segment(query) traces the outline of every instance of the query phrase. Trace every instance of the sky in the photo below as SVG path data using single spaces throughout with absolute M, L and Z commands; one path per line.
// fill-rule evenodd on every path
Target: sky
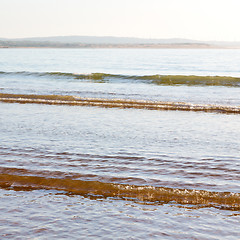
M 108 36 L 129 37 L 152 38 L 184 38 L 198 40 L 229 41 L 240 41 L 240 13 L 239 15 L 240 4 L 240 0 L 0 0 L 0 38 L 44 37 L 51 36 L 66 36 L 70 35 L 93 36 Z

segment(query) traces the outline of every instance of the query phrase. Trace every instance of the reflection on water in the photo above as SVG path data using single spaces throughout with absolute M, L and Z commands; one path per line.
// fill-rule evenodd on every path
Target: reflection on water
M 187 112 L 135 110 L 60 106 L 23 104 L 9 104 L 1 103 L 1 136 L 2 140 L 1 147 L 1 167 L 10 168 L 21 168 L 33 171 L 55 171 L 88 175 L 92 177 L 82 179 L 106 182 L 137 185 L 149 185 L 157 187 L 183 188 L 222 192 L 227 191 L 239 193 L 239 146 L 240 124 L 238 115 L 233 115 Z
M 239 54 L 237 50 L 153 50 L 137 50 L 53 49 L 6 49 L 1 51 L 0 60 L 3 64 L 0 70 L 1 90 L 0 115 L 0 239 L 7 239 L 177 239 L 239 239 L 240 207 L 239 185 L 240 181 L 240 160 L 239 156 L 240 142 L 239 100 Z
M 0 160 L 1 203 L 0 234 L 2 238 L 51 238 L 112 239 L 125 239 L 130 237 L 136 239 L 239 239 L 240 235 L 238 228 L 240 219 L 239 210 L 240 201 L 239 192 L 239 134 L 240 129 L 239 115 L 234 115 L 173 111 L 155 111 L 131 109 L 111 109 L 91 107 L 42 105 L 36 104 L 15 104 L 1 103 L 0 128 L 1 133 Z
M 23 192 L 22 191 L 0 190 L 1 211 L 0 224 L 0 236 L 4 239 L 31 239 L 35 238 L 40 239 L 61 239 L 65 238 L 78 239 L 181 239 L 239 239 L 240 235 L 239 228 L 240 215 L 231 211 L 211 208 L 203 208 L 189 207 L 173 204 L 165 204 L 161 205 L 149 204 L 141 204 L 132 202 L 110 199 L 91 199 L 76 195 L 70 196 L 60 192 L 42 190 Z

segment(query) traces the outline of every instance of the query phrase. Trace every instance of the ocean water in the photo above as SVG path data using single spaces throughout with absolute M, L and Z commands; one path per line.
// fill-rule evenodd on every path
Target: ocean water
M 65 238 L 78 239 L 240 239 L 240 233 L 240 85 L 240 50 L 214 49 L 209 50 L 185 49 L 0 49 L 0 56 L 0 172 L 0 196 L 1 202 L 0 233 L 1 239 L 61 239 Z

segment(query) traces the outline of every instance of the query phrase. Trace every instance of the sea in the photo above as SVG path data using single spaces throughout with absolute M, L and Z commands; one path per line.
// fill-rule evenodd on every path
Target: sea
M 186 239 L 240 239 L 240 49 L 80 49 L 0 48 L 0 239 Z

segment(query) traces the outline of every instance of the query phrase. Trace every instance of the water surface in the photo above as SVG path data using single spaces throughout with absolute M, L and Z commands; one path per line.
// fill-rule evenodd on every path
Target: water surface
M 240 207 L 240 147 L 239 82 L 240 50 L 139 49 L 0 49 L 0 195 L 1 201 L 0 236 L 4 239 L 59 239 L 64 238 L 87 239 L 239 239 Z M 165 107 L 159 108 L 162 103 Z

